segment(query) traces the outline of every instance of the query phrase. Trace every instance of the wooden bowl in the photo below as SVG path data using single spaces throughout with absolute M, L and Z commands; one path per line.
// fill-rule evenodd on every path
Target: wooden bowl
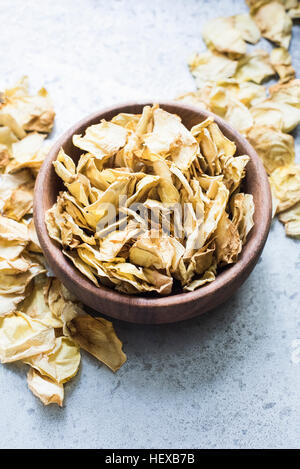
M 244 246 L 238 262 L 227 268 L 218 274 L 215 281 L 192 292 L 173 294 L 166 297 L 158 297 L 132 296 L 117 292 L 103 286 L 97 287 L 79 272 L 63 254 L 60 245 L 49 237 L 45 223 L 45 212 L 55 203 L 58 193 L 62 188 L 62 184 L 55 172 L 52 163 L 56 158 L 60 147 L 77 162 L 81 151 L 72 144 L 72 134 L 82 134 L 88 126 L 99 123 L 101 119 L 110 120 L 119 113 L 141 113 L 143 106 L 150 103 L 126 103 L 99 111 L 85 118 L 70 128 L 55 144 L 46 158 L 38 175 L 35 187 L 34 210 L 34 216 L 37 233 L 48 264 L 52 271 L 65 285 L 72 292 L 85 304 L 102 314 L 115 318 L 135 323 L 154 324 L 174 322 L 194 317 L 214 308 L 228 299 L 246 279 L 253 269 L 261 253 L 267 238 L 271 221 L 271 197 L 267 176 L 261 161 L 251 145 L 236 131 L 228 124 L 217 116 L 213 116 L 215 120 L 225 135 L 236 143 L 237 149 L 237 155 L 246 154 L 251 157 L 246 170 L 245 191 L 253 195 L 255 206 L 254 220 L 255 224 L 250 233 Z M 212 114 L 193 106 L 176 102 L 163 102 L 159 105 L 168 112 L 175 113 L 181 117 L 184 125 L 189 129 Z

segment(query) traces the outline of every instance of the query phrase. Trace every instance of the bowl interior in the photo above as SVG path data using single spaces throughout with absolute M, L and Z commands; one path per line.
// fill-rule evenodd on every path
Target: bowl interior
M 93 114 L 82 120 L 69 129 L 54 145 L 46 158 L 40 171 L 36 182 L 34 211 L 37 233 L 47 261 L 51 269 L 74 293 L 78 292 L 79 298 L 87 304 L 96 309 L 95 298 L 103 299 L 103 297 L 117 305 L 129 304 L 133 307 L 152 308 L 181 303 L 188 303 L 197 299 L 203 299 L 208 295 L 220 293 L 221 289 L 229 286 L 231 281 L 235 276 L 240 275 L 242 283 L 254 266 L 266 240 L 270 225 L 271 217 L 271 199 L 269 186 L 266 174 L 262 164 L 254 149 L 241 135 L 222 119 L 208 112 L 189 105 L 173 102 L 161 102 L 160 107 L 181 117 L 183 124 L 189 129 L 209 116 L 213 116 L 225 136 L 234 141 L 237 148 L 236 155 L 249 154 L 250 160 L 246 169 L 246 176 L 244 182 L 244 191 L 253 195 L 255 207 L 254 220 L 254 226 L 248 236 L 238 262 L 225 269 L 218 274 L 215 281 L 193 292 L 184 292 L 180 291 L 166 297 L 148 297 L 143 295 L 131 296 L 112 290 L 103 286 L 97 287 L 81 274 L 62 253 L 60 246 L 48 236 L 45 224 L 45 213 L 56 201 L 57 196 L 63 185 L 54 170 L 52 163 L 56 158 L 59 150 L 62 146 L 64 150 L 76 163 L 83 151 L 73 146 L 72 139 L 73 134 L 83 134 L 88 126 L 99 123 L 103 119 L 110 120 L 116 115 L 122 112 L 131 113 L 141 113 L 144 106 L 151 103 L 131 103 L 112 107 Z M 83 298 L 81 292 L 85 290 L 89 292 L 89 299 Z M 110 314 L 115 317 L 121 317 L 117 314 L 112 314 L 110 309 Z

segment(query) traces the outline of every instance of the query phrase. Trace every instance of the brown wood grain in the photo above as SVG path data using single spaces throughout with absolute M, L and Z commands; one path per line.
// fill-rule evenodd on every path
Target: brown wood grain
M 60 245 L 51 239 L 48 235 L 45 223 L 45 213 L 56 201 L 58 193 L 62 188 L 62 183 L 55 172 L 52 164 L 61 146 L 76 163 L 82 151 L 72 145 L 72 134 L 82 134 L 88 126 L 99 123 L 101 119 L 109 120 L 119 113 L 141 113 L 144 106 L 152 103 L 128 103 L 104 109 L 85 118 L 70 128 L 54 145 L 45 159 L 36 181 L 34 201 L 34 218 L 37 232 L 47 263 L 55 275 L 85 304 L 97 311 L 111 317 L 131 322 L 149 324 L 170 323 L 190 318 L 203 313 L 216 307 L 228 299 L 242 285 L 253 269 L 261 253 L 267 238 L 271 221 L 271 196 L 267 176 L 260 159 L 250 144 L 241 135 L 222 119 L 208 112 L 189 105 L 176 102 L 161 102 L 160 106 L 169 112 L 178 114 L 188 129 L 212 115 L 225 135 L 231 140 L 235 141 L 237 148 L 237 155 L 247 154 L 251 157 L 246 169 L 245 192 L 253 194 L 255 206 L 254 225 L 244 246 L 238 262 L 219 273 L 215 281 L 193 292 L 179 293 L 164 297 L 131 296 L 114 291 L 103 286 L 97 287 L 81 274 L 62 253 Z

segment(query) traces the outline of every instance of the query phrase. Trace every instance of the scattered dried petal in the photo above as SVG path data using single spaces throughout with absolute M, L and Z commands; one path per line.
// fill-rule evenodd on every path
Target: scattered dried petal
M 27 375 L 27 380 L 28 386 L 32 393 L 41 400 L 44 405 L 55 403 L 62 407 L 63 403 L 64 395 L 64 389 L 62 384 L 55 383 L 50 379 L 44 376 L 42 376 L 36 371 L 31 367 Z
M 279 214 L 279 219 L 285 226 L 285 231 L 287 236 L 298 238 L 300 237 L 300 203 L 298 203 L 286 211 L 283 212 Z
M 246 53 L 246 45 L 242 37 L 240 30 L 235 28 L 234 19 L 229 17 L 227 18 L 217 18 L 207 21 L 202 31 L 202 35 L 204 40 L 206 44 L 210 49 L 215 50 L 221 53 L 226 53 L 233 57 L 239 57 Z
M 94 318 L 90 316 L 78 316 L 72 320 L 71 326 L 71 335 L 74 341 L 80 345 L 80 347 L 87 351 L 110 368 L 114 372 L 118 370 L 126 361 L 126 356 L 122 350 L 122 344 L 115 332 L 112 323 L 102 318 Z
M 236 71 L 237 67 L 237 61 L 229 58 L 223 55 L 216 52 L 207 51 L 202 53 L 196 54 L 190 59 L 189 64 L 190 70 L 196 81 L 197 87 L 200 88 L 205 85 L 209 82 L 215 82 L 233 77 Z
M 294 140 L 292 136 L 270 127 L 264 126 L 255 126 L 246 134 L 249 141 L 253 146 L 262 160 L 267 173 L 270 174 L 277 168 L 283 166 L 293 164 L 295 157 Z
M 292 26 L 292 22 L 285 10 L 284 6 L 280 2 L 276 1 L 264 2 L 257 2 L 258 5 L 251 8 L 251 13 L 261 32 L 262 36 L 279 45 L 288 48 L 290 43 Z
M 283 47 L 275 48 L 271 51 L 270 60 L 272 65 L 276 71 L 280 78 L 280 83 L 285 83 L 295 78 L 296 73 L 292 65 L 291 58 L 290 54 L 289 54 L 288 50 Z
M 269 179 L 271 185 L 274 191 L 275 196 L 278 200 L 277 213 L 282 212 L 292 207 L 300 201 L 300 165 L 297 164 L 281 167 L 280 167 L 273 171 Z
M 24 361 L 39 372 L 42 376 L 46 376 L 52 379 L 55 383 L 62 384 L 70 380 L 74 376 L 76 375 L 80 364 L 80 353 L 79 348 L 70 337 L 60 337 L 55 339 L 55 345 L 53 349 L 48 352 L 33 356 L 26 359 Z
M 275 73 L 270 61 L 269 55 L 265 50 L 256 49 L 251 53 L 246 55 L 239 60 L 236 71 L 234 75 L 235 79 L 242 82 L 248 81 L 252 81 L 259 84 L 266 79 L 272 77 Z
M 54 329 L 46 326 L 39 321 L 31 318 L 27 315 L 23 313 L 16 313 L 9 316 L 0 318 L 0 359 L 2 363 L 18 361 L 37 354 L 51 350 L 55 344 L 55 338 Z

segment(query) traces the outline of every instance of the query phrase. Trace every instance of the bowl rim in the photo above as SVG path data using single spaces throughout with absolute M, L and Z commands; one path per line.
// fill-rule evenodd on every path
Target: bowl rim
M 148 100 L 144 101 L 131 101 L 117 104 L 98 110 L 79 120 L 60 136 L 54 143 L 44 161 L 36 179 L 34 194 L 34 218 L 37 234 L 46 260 L 54 274 L 60 279 L 70 276 L 73 283 L 80 284 L 82 288 L 86 288 L 94 295 L 101 297 L 118 305 L 130 305 L 142 309 L 146 307 L 155 309 L 164 306 L 175 306 L 179 303 L 186 304 L 202 299 L 225 288 L 229 285 L 233 278 L 238 275 L 248 277 L 247 271 L 250 265 L 252 270 L 264 246 L 270 228 L 272 207 L 271 194 L 267 175 L 260 159 L 254 149 L 247 140 L 225 121 L 217 115 L 189 104 L 173 101 Z M 48 172 L 53 168 L 52 163 L 55 159 L 59 150 L 80 127 L 88 126 L 90 121 L 97 119 L 102 120 L 104 114 L 125 112 L 129 112 L 128 107 L 151 105 L 157 101 L 160 107 L 176 107 L 187 112 L 198 113 L 201 120 L 211 116 L 221 129 L 231 136 L 235 142 L 239 142 L 245 149 L 245 153 L 249 155 L 260 179 L 260 190 L 264 196 L 264 203 L 261 208 L 261 214 L 259 222 L 254 225 L 250 233 L 250 237 L 244 245 L 237 262 L 218 274 L 213 282 L 207 284 L 202 287 L 191 292 L 182 292 L 160 297 L 150 298 L 140 295 L 129 295 L 118 292 L 102 285 L 97 287 L 80 272 L 64 255 L 58 243 L 49 237 L 45 222 L 45 215 L 44 198 L 39 195 L 44 193 L 44 182 L 49 176 Z M 119 319 L 123 319 L 121 314 L 114 316 Z

